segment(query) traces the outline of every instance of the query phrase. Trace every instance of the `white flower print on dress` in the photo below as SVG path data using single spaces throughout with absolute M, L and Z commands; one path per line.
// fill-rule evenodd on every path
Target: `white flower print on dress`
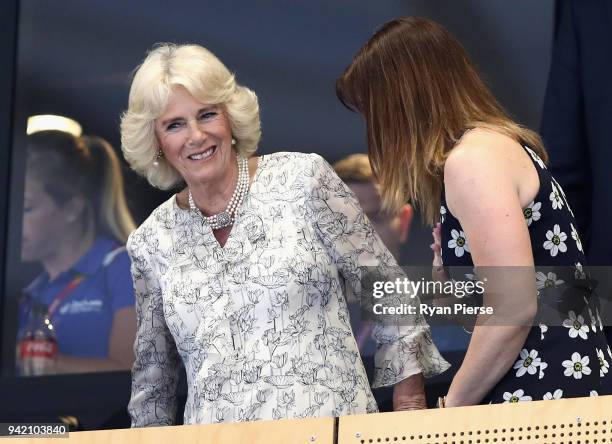
M 528 226 L 531 226 L 532 222 L 538 221 L 541 216 L 540 210 L 542 205 L 541 202 L 536 202 L 532 201 L 523 211 L 524 216 L 526 220 Z
M 532 397 L 524 394 L 524 390 L 520 389 L 519 389 L 512 393 L 506 391 L 503 395 L 504 403 L 514 403 L 528 401 L 532 401 Z
M 544 163 L 540 157 L 530 148 L 526 146 L 523 147 L 528 151 L 528 152 L 532 158 L 542 169 L 546 169 L 546 167 Z
M 540 364 L 539 369 L 539 378 L 540 380 L 543 379 L 545 374 L 544 371 L 548 366 L 548 364 L 547 363 L 542 361 Z
M 587 307 L 588 309 L 589 316 L 590 320 L 590 324 L 592 332 L 596 332 L 597 331 L 597 327 L 596 318 L 593 313 L 590 307 Z
M 559 251 L 563 253 L 567 252 L 567 247 L 565 243 L 567 237 L 566 233 L 562 232 L 559 225 L 555 224 L 552 231 L 548 230 L 546 234 L 547 241 L 544 242 L 543 247 L 547 250 L 551 250 L 550 253 L 552 257 L 555 257 Z
M 558 279 L 556 274 L 552 272 L 549 272 L 546 274 L 540 271 L 536 272 L 536 287 L 539 291 L 545 288 L 554 288 L 563 284 L 564 282 L 562 279 Z
M 517 369 L 516 376 L 520 377 L 527 373 L 531 375 L 536 374 L 541 362 L 541 358 L 538 357 L 538 352 L 535 350 L 528 351 L 527 349 L 522 349 L 520 353 L 520 359 L 517 360 L 513 367 L 515 369 Z
M 597 321 L 597 322 L 599 326 L 600 331 L 603 331 L 603 324 L 599 311 L 600 310 L 596 307 L 595 309 L 595 313 Z
M 440 209 L 440 213 L 441 223 L 443 223 L 445 222 L 445 218 L 447 211 L 444 205 L 441 205 Z
M 591 394 L 588 396 L 593 397 L 599 396 L 598 392 L 594 390 L 591 390 L 590 393 Z
M 562 325 L 569 329 L 569 335 L 571 338 L 575 338 L 579 336 L 583 339 L 588 339 L 589 326 L 585 325 L 585 321 L 582 315 L 576 315 L 574 311 L 569 311 L 568 315 L 568 319 L 564 320 Z
M 612 352 L 609 345 L 607 347 L 607 351 L 610 358 L 612 359 Z
M 572 376 L 576 379 L 581 379 L 583 374 L 586 375 L 590 375 L 592 370 L 588 366 L 590 360 L 588 356 L 581 357 L 581 356 L 578 352 L 574 352 L 571 357 L 571 360 L 566 360 L 562 362 L 562 366 L 565 367 L 564 375 L 568 377 Z
M 548 326 L 542 323 L 539 324 L 539 325 L 541 332 L 541 340 L 544 340 L 544 335 L 548 330 Z
M 554 178 L 552 178 L 552 182 L 556 187 L 556 188 L 560 193 L 563 198 L 564 202 L 572 217 L 575 217 L 573 212 L 562 187 L 561 186 Z
M 548 392 L 544 395 L 543 400 L 554 400 L 561 399 L 563 396 L 563 390 L 559 389 L 557 389 L 553 392 L 555 393 Z
M 572 223 L 570 223 L 571 229 L 571 235 L 574 240 L 575 240 L 578 250 L 582 252 L 583 250 L 582 244 L 580 238 L 580 237 L 576 229 Z
M 555 209 L 562 209 L 564 202 L 562 198 L 561 194 L 558 189 L 552 181 L 551 184 L 552 190 L 549 196 L 550 199 L 552 204 L 552 208 Z
M 600 377 L 603 377 L 608 373 L 610 365 L 606 359 L 603 350 L 596 348 L 597 355 L 599 360 L 600 368 Z
M 470 251 L 464 232 L 453 229 L 451 232 L 452 239 L 448 241 L 448 248 L 453 249 L 457 257 L 462 257 L 465 251 L 470 252 Z

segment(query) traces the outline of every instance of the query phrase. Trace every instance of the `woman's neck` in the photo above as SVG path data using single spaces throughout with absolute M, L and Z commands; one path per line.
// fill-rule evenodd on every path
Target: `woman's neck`
M 238 180 L 238 167 L 236 162 L 232 162 L 232 166 L 226 180 L 212 183 L 199 183 L 188 186 L 191 192 L 196 206 L 204 215 L 209 216 L 223 212 L 227 208 L 228 204 L 232 197 L 236 188 Z

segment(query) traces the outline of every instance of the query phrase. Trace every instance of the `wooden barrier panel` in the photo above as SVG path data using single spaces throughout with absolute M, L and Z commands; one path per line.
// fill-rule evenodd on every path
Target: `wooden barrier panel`
M 539 401 L 508 404 L 388 413 L 373 415 L 358 415 L 339 418 L 338 444 L 370 444 L 374 443 L 407 444 L 425 443 L 448 444 L 512 443 L 521 444 L 532 443 L 543 444 L 612 443 L 612 396 L 566 399 L 551 401 Z
M 265 421 L 225 424 L 175 426 L 81 432 L 71 432 L 68 439 L 46 439 L 52 444 L 180 444 L 184 443 L 195 444 L 229 443 L 234 444 L 252 443 L 263 444 L 334 444 L 334 435 L 335 419 L 330 417 L 316 419 Z M 11 438 L 10 442 L 34 444 L 41 444 L 41 438 Z
M 138 444 L 221 443 L 240 444 L 244 443 L 287 444 L 291 443 L 314 444 L 414 444 L 418 443 L 443 444 L 483 444 L 487 443 L 522 444 L 532 443 L 543 444 L 612 444 L 612 396 L 548 401 L 539 401 L 510 404 L 347 416 L 338 419 L 328 418 L 297 420 L 263 421 L 244 423 L 143 428 L 137 429 L 81 432 L 70 433 L 68 440 L 48 441 L 54 444 Z M 13 438 L 16 443 L 41 444 L 41 438 Z

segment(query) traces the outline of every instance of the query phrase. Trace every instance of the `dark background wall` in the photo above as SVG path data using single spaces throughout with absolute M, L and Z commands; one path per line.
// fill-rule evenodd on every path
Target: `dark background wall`
M 113 0 L 102 2 L 23 0 L 21 4 L 18 60 L 19 96 L 23 101 L 25 114 L 56 113 L 72 116 L 81 122 L 86 132 L 100 134 L 119 146 L 118 120 L 121 112 L 126 108 L 130 74 L 154 42 L 195 42 L 210 48 L 237 74 L 240 81 L 256 91 L 261 101 L 263 134 L 260 150 L 264 153 L 287 149 L 320 153 L 332 161 L 352 152 L 364 150 L 364 130 L 358 117 L 346 111 L 334 96 L 334 81 L 358 49 L 382 22 L 400 15 L 422 15 L 435 19 L 449 28 L 464 44 L 502 102 L 522 122 L 537 128 L 548 69 L 553 17 L 553 0 L 528 1 L 482 0 L 430 0 L 396 1 L 317 0 L 288 2 L 267 0 L 255 2 L 243 0 L 162 2 Z M 155 204 L 140 198 L 141 188 L 131 191 L 131 204 L 141 219 Z
M 80 121 L 86 133 L 101 135 L 119 147 L 118 121 L 127 103 L 130 74 L 154 42 L 196 42 L 210 48 L 237 74 L 240 81 L 257 92 L 261 102 L 263 137 L 259 152 L 266 153 L 282 150 L 318 152 L 332 162 L 349 153 L 365 151 L 364 129 L 358 116 L 345 110 L 334 96 L 334 82 L 360 46 L 384 22 L 399 15 L 422 15 L 441 22 L 462 41 L 496 95 L 518 121 L 538 129 L 551 51 L 554 0 L 502 0 L 316 0 L 291 2 L 266 0 L 255 2 L 247 0 L 158 2 L 113 0 L 94 2 L 71 0 L 56 2 L 6 0 L 19 8 L 16 85 L 11 84 L 10 66 L 0 88 L 15 94 L 13 121 L 0 120 L 0 134 L 4 143 L 14 130 L 12 147 L 4 147 L 1 159 L 7 159 L 10 151 L 10 186 L 5 197 L 10 197 L 8 243 L 6 251 L 3 326 L 3 374 L 11 372 L 14 335 L 14 299 L 34 271 L 18 262 L 23 188 L 23 136 L 28 115 L 48 113 L 68 115 Z M 73 378 L 44 378 L 37 381 L 18 381 L 7 376 L 0 381 L 0 421 L 10 409 L 12 417 L 34 411 L 49 412 L 62 402 L 61 413 L 68 413 L 72 405 L 95 411 L 95 398 L 109 408 L 121 406 L 127 397 L 128 374 Z M 129 204 L 139 222 L 168 195 L 151 189 L 126 169 Z M 428 230 L 415 223 L 403 263 L 427 263 L 430 259 Z M 8 38 L 0 49 L 4 61 L 14 50 Z M 89 424 L 95 426 L 101 423 L 92 412 Z M 3 28 L 1 36 L 10 37 L 10 28 Z M 4 184 L 9 180 L 5 172 L 1 172 Z

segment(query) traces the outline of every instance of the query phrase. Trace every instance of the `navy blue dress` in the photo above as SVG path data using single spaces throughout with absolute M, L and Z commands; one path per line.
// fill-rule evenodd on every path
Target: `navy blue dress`
M 538 311 L 532 328 L 514 364 L 483 400 L 482 404 L 603 395 L 612 394 L 612 374 L 609 370 L 612 362 L 612 354 L 604 334 L 596 298 L 591 297 L 585 266 L 585 257 L 573 214 L 562 189 L 533 150 L 525 147 L 534 164 L 539 176 L 540 188 L 534 200 L 523 212 L 530 236 L 536 270 L 536 285 L 538 289 Z M 444 266 L 473 266 L 468 242 L 458 220 L 446 209 L 444 194 L 441 199 L 442 251 Z M 556 323 L 549 322 L 543 315 L 545 308 L 553 306 L 558 311 L 560 320 Z

